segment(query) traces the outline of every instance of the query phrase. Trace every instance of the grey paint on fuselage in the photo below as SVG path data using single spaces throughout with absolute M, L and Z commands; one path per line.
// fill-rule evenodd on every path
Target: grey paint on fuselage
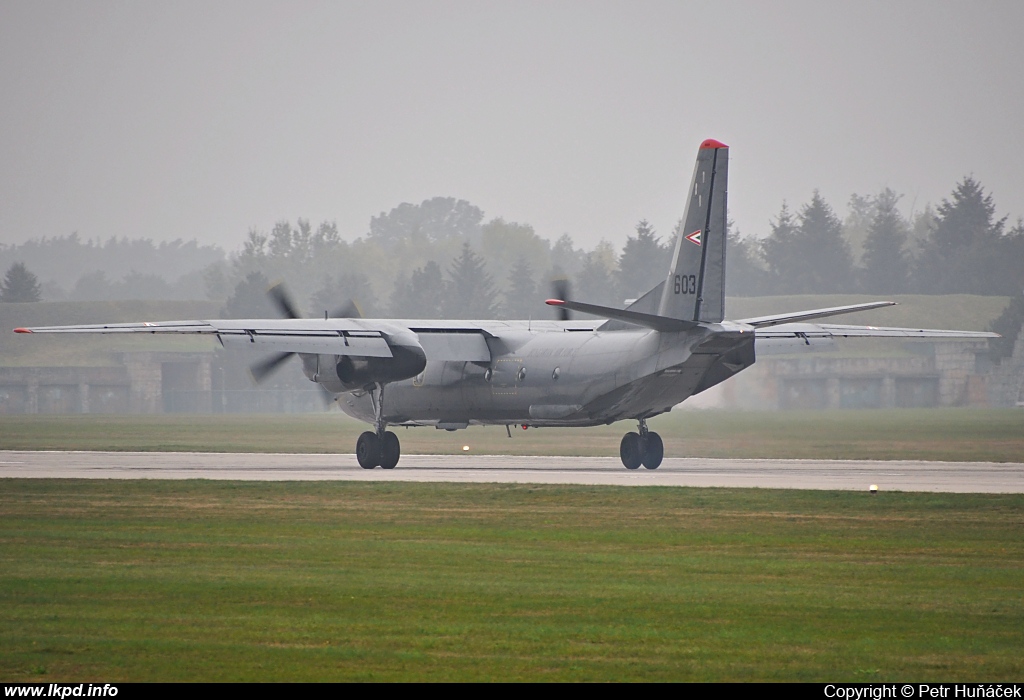
M 602 331 L 599 324 L 514 321 L 498 322 L 465 322 L 489 334 L 488 344 L 493 353 L 490 362 L 427 359 L 425 371 L 413 378 L 386 385 L 383 414 L 389 424 L 423 425 L 514 424 L 537 426 L 583 426 L 609 423 L 626 418 L 647 417 L 667 411 L 694 393 L 710 365 L 694 355 L 692 348 L 713 334 L 711 329 L 677 333 L 661 333 L 645 329 Z M 355 391 L 339 397 L 339 406 L 351 416 L 373 423 L 374 405 L 368 392 Z M 753 328 L 733 329 L 748 337 L 731 343 L 753 341 Z M 399 326 L 416 326 L 416 321 L 399 321 Z

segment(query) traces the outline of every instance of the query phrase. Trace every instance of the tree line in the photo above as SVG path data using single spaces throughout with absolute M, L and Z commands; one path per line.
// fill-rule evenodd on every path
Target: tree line
M 1007 217 L 996 218 L 994 200 L 973 177 L 967 176 L 934 210 L 930 207 L 911 219 L 898 211 L 899 195 L 887 187 L 874 196 L 852 196 L 846 221 L 841 220 L 818 192 L 795 213 L 785 204 L 770 225 L 770 234 L 762 240 L 732 236 L 729 249 L 729 292 L 742 296 L 819 293 L 924 294 L 966 294 L 1019 296 L 1024 290 L 1024 226 L 1019 219 L 1012 228 L 1007 228 Z
M 239 251 L 229 256 L 217 247 L 182 241 L 157 244 L 147 240 L 82 241 L 76 235 L 31 241 L 19 246 L 0 246 L 0 262 L 24 263 L 18 274 L 42 271 L 43 282 L 32 276 L 42 298 L 100 299 L 115 298 L 205 298 L 225 301 L 224 313 L 235 317 L 266 314 L 263 292 L 270 281 L 285 280 L 306 314 L 321 315 L 354 298 L 366 316 L 476 318 L 530 318 L 549 314 L 542 303 L 554 278 L 569 280 L 574 298 L 616 307 L 648 290 L 665 276 L 675 231 L 661 237 L 647 221 L 638 222 L 620 250 L 603 240 L 587 251 L 566 234 L 552 241 L 537 234 L 530 225 L 491 218 L 470 202 L 438 196 L 418 204 L 404 203 L 371 219 L 366 235 L 348 241 L 333 222 L 280 221 L 269 231 L 250 229 Z M 1019 296 L 1024 288 L 1024 225 L 996 217 L 994 200 L 973 177 L 965 177 L 939 205 L 908 216 L 899 211 L 900 195 L 887 188 L 873 196 L 853 195 L 843 220 L 817 191 L 808 202 L 792 210 L 785 202 L 763 237 L 746 237 L 730 229 L 727 257 L 727 293 L 736 296 L 830 293 L 960 293 Z M 73 280 L 70 289 L 52 294 L 59 282 Z M 0 284 L 0 300 L 13 299 L 12 292 Z
M 106 240 L 87 240 L 74 233 L 66 236 L 42 237 L 16 245 L 0 245 L 0 270 L 5 270 L 15 263 L 21 263 L 37 277 L 41 286 L 40 293 L 46 300 L 191 299 L 203 297 L 202 269 L 227 259 L 225 252 L 219 246 L 181 240 L 156 243 L 148 239 L 111 238 Z

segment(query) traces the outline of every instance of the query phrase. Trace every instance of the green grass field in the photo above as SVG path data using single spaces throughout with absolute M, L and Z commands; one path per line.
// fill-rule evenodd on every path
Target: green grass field
M 1024 462 L 1024 410 L 926 409 L 922 410 L 792 412 L 679 411 L 655 418 L 649 424 L 664 437 L 667 456 L 731 457 L 738 458 L 909 459 Z M 0 415 L 0 449 L 60 449 L 83 450 L 352 453 L 357 436 L 367 427 L 336 412 L 326 414 L 237 416 L 155 415 L 151 416 L 79 415 Z M 513 430 L 512 440 L 501 427 L 476 427 L 451 433 L 430 428 L 397 429 L 405 454 L 460 454 L 465 444 L 476 454 L 567 455 L 617 455 L 621 434 L 636 427 L 628 421 L 613 425 L 595 428 Z
M 309 680 L 573 680 L 1022 681 L 1024 670 L 1024 496 L 699 489 L 415 484 L 0 480 L 0 676 L 4 681 Z
M 0 480 L 0 681 L 250 680 L 1022 680 L 1024 674 L 1024 496 L 701 489 L 415 484 Z M 898 458 L 1024 461 L 1024 411 L 948 410 L 906 411 L 758 412 L 680 411 L 654 420 L 671 456 Z M 0 416 L 0 449 L 54 449 L 349 452 L 362 425 L 336 413 L 286 416 Z M 515 431 L 511 441 L 499 427 L 449 433 L 428 429 L 399 430 L 406 453 L 457 453 L 466 443 L 477 453 L 615 455 L 625 424 L 591 429 Z

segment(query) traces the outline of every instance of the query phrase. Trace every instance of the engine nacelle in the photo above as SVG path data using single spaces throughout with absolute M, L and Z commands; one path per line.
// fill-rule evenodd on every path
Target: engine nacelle
M 422 372 L 426 365 L 425 353 L 415 333 L 403 328 L 390 328 L 383 334 L 393 357 L 374 357 L 354 355 L 300 354 L 304 374 L 312 381 L 318 382 L 329 391 L 338 393 L 369 388 L 374 384 L 384 384 L 414 377 Z
M 375 383 L 384 384 L 414 377 L 423 371 L 426 365 L 426 356 L 421 346 L 391 345 L 392 358 L 340 356 L 336 365 L 337 376 L 346 391 L 360 389 Z

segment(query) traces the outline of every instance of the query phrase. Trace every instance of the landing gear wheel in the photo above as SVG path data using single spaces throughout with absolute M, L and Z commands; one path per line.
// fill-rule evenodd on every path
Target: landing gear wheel
M 367 431 L 360 435 L 357 441 L 356 450 L 357 461 L 362 468 L 367 469 L 373 469 L 380 463 L 380 445 L 376 433 Z
M 384 469 L 393 469 L 398 463 L 400 456 L 400 443 L 397 436 L 394 432 L 388 431 L 384 433 L 380 448 L 380 466 Z
M 642 462 L 644 467 L 650 470 L 657 469 L 662 462 L 664 454 L 664 449 L 663 442 L 659 435 L 655 432 L 648 432 L 643 442 L 643 453 Z
M 634 432 L 628 432 L 622 439 L 620 446 L 620 457 L 624 466 L 628 469 L 633 470 L 638 469 L 641 465 L 643 456 L 642 443 L 639 433 Z

